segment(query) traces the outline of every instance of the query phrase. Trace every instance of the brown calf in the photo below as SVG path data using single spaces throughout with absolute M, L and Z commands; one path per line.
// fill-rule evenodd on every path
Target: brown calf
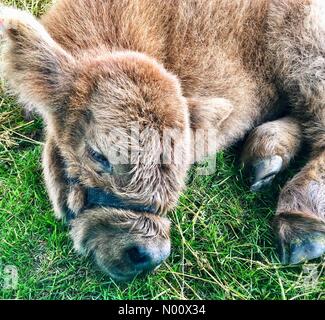
M 214 131 L 214 152 L 226 148 L 250 132 L 241 160 L 251 169 L 253 191 L 258 190 L 272 181 L 275 176 L 285 168 L 297 153 L 304 139 L 311 144 L 313 152 L 309 162 L 296 177 L 285 186 L 281 194 L 274 226 L 280 241 L 283 263 L 296 263 L 321 256 L 325 249 L 325 5 L 321 0 L 92 0 L 59 0 L 39 22 L 28 13 L 1 6 L 0 15 L 4 41 L 3 70 L 10 89 L 23 104 L 37 110 L 46 121 L 46 144 L 43 156 L 45 181 L 57 217 L 70 221 L 72 239 L 77 252 L 92 256 L 102 270 L 119 280 L 127 280 L 142 272 L 155 269 L 170 253 L 169 222 L 164 214 L 175 207 L 196 147 L 193 132 L 200 129 Z M 167 146 L 163 143 L 166 131 L 174 133 Z M 171 155 L 172 161 L 164 161 L 166 153 Z M 133 136 L 134 130 L 141 134 Z

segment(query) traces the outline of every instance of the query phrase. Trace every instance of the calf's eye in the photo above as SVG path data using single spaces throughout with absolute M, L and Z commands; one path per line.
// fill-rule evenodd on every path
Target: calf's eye
M 96 151 L 91 148 L 88 148 L 88 151 L 91 158 L 102 166 L 105 171 L 111 173 L 113 169 L 112 165 L 111 164 L 105 156 L 100 153 Z

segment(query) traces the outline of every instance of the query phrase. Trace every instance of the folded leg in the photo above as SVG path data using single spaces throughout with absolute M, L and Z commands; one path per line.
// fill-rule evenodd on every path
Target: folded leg
M 292 117 L 285 117 L 278 120 L 266 123 L 259 126 L 251 132 L 246 142 L 243 150 L 241 159 L 243 163 L 248 170 L 250 177 L 252 191 L 258 191 L 264 187 L 270 185 L 277 174 L 288 166 L 291 160 L 297 153 L 301 144 L 302 136 L 301 127 L 296 119 Z

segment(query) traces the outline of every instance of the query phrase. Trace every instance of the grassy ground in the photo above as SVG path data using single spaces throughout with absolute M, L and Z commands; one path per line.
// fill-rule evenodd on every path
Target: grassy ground
M 319 260 L 302 266 L 290 267 L 281 266 L 278 262 L 270 223 L 273 216 L 279 189 L 284 180 L 293 174 L 292 170 L 268 191 L 258 195 L 250 193 L 242 175 L 231 152 L 217 154 L 217 174 L 207 177 L 197 177 L 193 172 L 190 176 L 187 191 L 181 198 L 180 205 L 171 215 L 173 222 L 172 240 L 173 250 L 171 257 L 157 272 L 144 279 L 137 279 L 130 284 L 117 284 L 102 274 L 87 260 L 79 257 L 74 253 L 65 227 L 54 219 L 42 179 L 40 159 L 42 139 L 34 134 L 43 126 L 40 120 L 29 122 L 24 121 L 21 112 L 14 99 L 10 98 L 0 91 L 0 273 L 0 298 L 37 299 L 325 299 L 325 284 L 324 263 Z M 5 265 L 13 265 L 17 267 L 19 278 L 17 289 L 3 289 L 5 273 L 3 273 Z M 39 14 L 45 9 L 46 1 L 36 0 L 8 0 L 3 2 L 27 8 L 35 14 Z

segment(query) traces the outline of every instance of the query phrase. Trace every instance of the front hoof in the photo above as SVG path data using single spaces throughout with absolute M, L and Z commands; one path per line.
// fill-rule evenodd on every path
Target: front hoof
M 256 161 L 251 165 L 251 183 L 252 181 L 251 190 L 253 192 L 257 192 L 267 187 L 271 184 L 275 177 L 281 170 L 283 166 L 283 159 L 279 156 L 274 156 Z
M 294 239 L 288 244 L 281 244 L 281 262 L 284 264 L 298 264 L 307 261 L 315 259 L 321 257 L 325 252 L 325 233 L 317 232 L 309 234 L 302 238 L 298 238 Z
M 321 257 L 325 252 L 325 225 L 324 221 L 306 215 L 296 214 L 279 214 L 275 219 L 275 226 L 279 241 L 279 247 L 280 259 L 283 264 L 297 264 Z

